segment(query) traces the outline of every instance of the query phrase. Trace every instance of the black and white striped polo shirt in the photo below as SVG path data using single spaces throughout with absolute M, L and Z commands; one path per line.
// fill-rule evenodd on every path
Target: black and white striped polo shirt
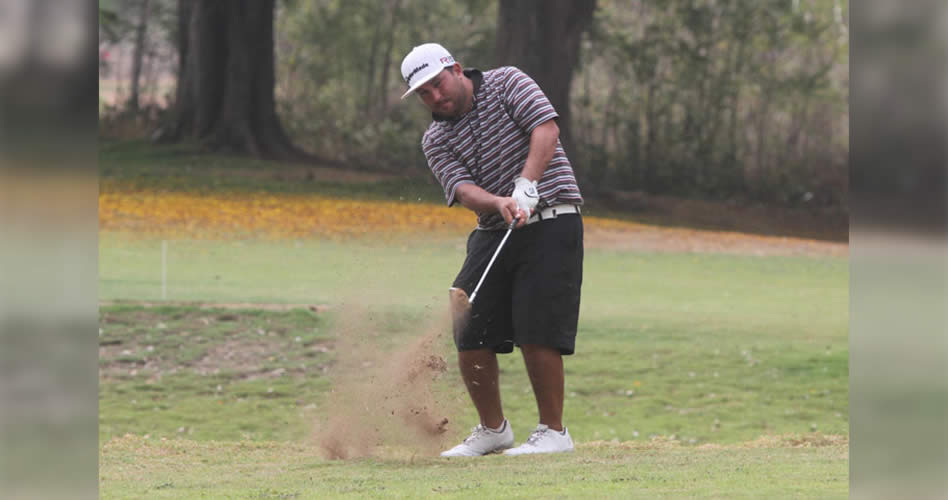
M 474 69 L 464 70 L 464 74 L 473 81 L 474 104 L 471 110 L 456 120 L 446 119 L 433 115 L 434 120 L 423 136 L 422 145 L 429 167 L 444 189 L 448 206 L 454 205 L 457 186 L 466 183 L 474 183 L 495 196 L 510 196 L 514 188 L 513 181 L 521 174 L 529 151 L 530 135 L 535 127 L 558 116 L 548 99 L 533 79 L 515 67 L 502 67 L 484 72 Z M 537 209 L 564 203 L 581 205 L 583 201 L 570 163 L 559 140 L 554 154 L 537 186 L 540 198 Z M 482 229 L 499 229 L 505 226 L 502 217 L 496 213 L 478 214 L 478 227 Z

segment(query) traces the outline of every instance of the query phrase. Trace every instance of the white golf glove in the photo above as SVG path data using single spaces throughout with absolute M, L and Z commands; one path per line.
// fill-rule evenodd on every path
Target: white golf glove
M 514 182 L 515 186 L 512 197 L 517 203 L 519 208 L 526 213 L 528 217 L 532 214 L 539 201 L 538 193 L 536 188 L 537 182 L 522 177 L 518 177 Z

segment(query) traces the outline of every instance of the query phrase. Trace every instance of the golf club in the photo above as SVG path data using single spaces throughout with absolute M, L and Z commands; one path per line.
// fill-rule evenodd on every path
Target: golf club
M 495 260 L 499 254 L 508 238 L 519 220 L 519 216 L 514 218 L 510 224 L 509 224 L 506 232 L 499 244 L 480 279 L 468 300 L 468 304 L 473 304 L 479 289 L 484 281 Z
M 465 291 L 461 288 L 451 287 L 449 290 L 452 315 L 455 336 L 459 335 L 465 328 L 469 322 L 473 302 L 479 289 L 513 229 L 519 221 L 519 217 L 515 217 L 513 221 L 508 225 L 507 231 L 503 238 L 499 244 L 470 297 L 468 297 Z

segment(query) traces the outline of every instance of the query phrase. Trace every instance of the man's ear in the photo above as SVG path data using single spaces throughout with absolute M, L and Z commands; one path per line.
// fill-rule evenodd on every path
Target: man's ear
M 459 62 L 455 62 L 452 66 L 451 68 L 453 73 L 457 76 L 461 76 L 463 73 L 463 69 Z

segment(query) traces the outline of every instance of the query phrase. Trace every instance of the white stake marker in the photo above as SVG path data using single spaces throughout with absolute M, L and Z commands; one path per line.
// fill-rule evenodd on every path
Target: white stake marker
M 166 301 L 167 295 L 166 291 L 167 273 L 167 240 L 162 240 L 161 263 L 161 299 Z

